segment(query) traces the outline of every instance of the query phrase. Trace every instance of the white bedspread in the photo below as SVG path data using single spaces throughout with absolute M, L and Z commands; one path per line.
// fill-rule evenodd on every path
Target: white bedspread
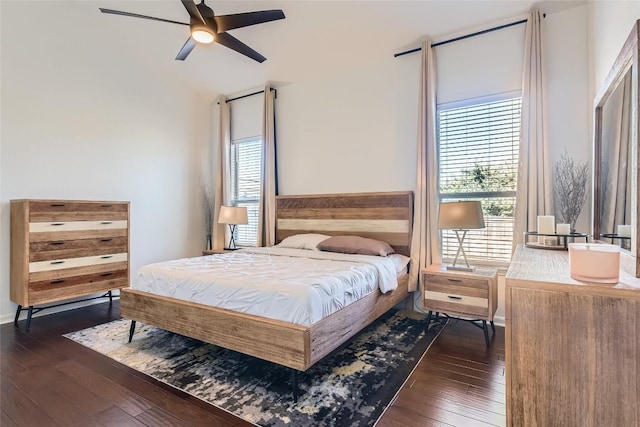
M 148 265 L 140 268 L 132 284 L 133 289 L 152 293 L 302 325 L 310 325 L 370 293 L 378 287 L 383 293 L 397 288 L 396 267 L 391 259 L 377 256 L 353 255 L 317 251 L 271 247 L 246 249 L 224 254 L 182 259 Z

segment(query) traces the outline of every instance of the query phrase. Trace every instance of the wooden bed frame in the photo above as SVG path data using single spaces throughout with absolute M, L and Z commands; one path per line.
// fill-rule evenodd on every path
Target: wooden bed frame
M 399 288 L 386 294 L 376 291 L 321 320 L 309 326 L 304 326 L 152 294 L 131 289 L 122 289 L 121 294 L 121 315 L 132 320 L 132 335 L 137 321 L 243 353 L 288 367 L 298 371 L 305 371 L 321 359 L 408 296 L 408 275 L 404 274 L 399 280 Z M 368 193 L 277 197 L 276 215 L 277 219 L 276 238 L 278 242 L 290 235 L 313 232 L 331 235 L 357 235 L 387 241 L 398 253 L 409 255 L 413 210 L 413 192 L 385 192 L 381 193 Z

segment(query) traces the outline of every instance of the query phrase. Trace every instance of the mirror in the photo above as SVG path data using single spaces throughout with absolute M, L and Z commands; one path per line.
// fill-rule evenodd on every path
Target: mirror
M 640 278 L 640 263 L 638 259 L 638 150 L 638 38 L 639 20 L 635 24 L 595 100 L 594 131 L 594 177 L 593 200 L 593 235 L 594 239 L 619 245 L 624 249 L 621 259 L 622 268 L 635 276 Z

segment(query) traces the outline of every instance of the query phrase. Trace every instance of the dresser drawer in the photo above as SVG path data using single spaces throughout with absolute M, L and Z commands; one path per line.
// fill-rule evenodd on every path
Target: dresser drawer
M 110 271 L 102 273 L 76 276 L 66 278 L 47 280 L 29 283 L 29 304 L 36 304 L 67 299 L 92 293 L 104 292 L 108 290 L 128 287 L 129 283 L 128 278 L 128 269 Z
M 58 221 L 78 221 L 101 220 L 126 220 L 128 217 L 128 204 L 124 203 L 100 202 L 49 201 L 29 202 L 29 222 L 35 222 Z
M 128 260 L 125 261 L 107 262 L 85 266 L 75 267 L 67 266 L 69 267 L 53 270 L 47 270 L 29 273 L 29 283 L 33 283 L 42 281 L 46 281 L 69 278 L 70 277 L 87 275 L 107 273 L 120 270 L 128 269 Z
M 108 220 L 103 220 L 99 221 L 62 221 L 40 222 L 31 222 L 29 225 L 29 233 L 57 232 L 82 231 L 88 230 L 92 231 L 97 230 L 120 229 L 126 229 L 128 225 L 126 220 L 120 220 L 116 221 Z
M 42 272 L 74 268 L 111 263 L 117 262 L 128 261 L 128 253 L 119 253 L 115 254 L 96 255 L 74 258 L 59 259 L 43 261 L 29 262 L 29 272 L 30 274 Z
M 101 255 L 128 252 L 128 241 L 127 237 L 109 237 L 111 238 L 89 239 L 63 240 L 59 240 L 39 242 L 30 242 L 29 247 L 30 251 L 29 260 L 31 262 L 81 257 L 95 255 Z

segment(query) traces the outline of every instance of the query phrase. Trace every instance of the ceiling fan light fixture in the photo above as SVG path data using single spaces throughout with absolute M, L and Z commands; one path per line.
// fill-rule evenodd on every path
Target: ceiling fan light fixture
M 193 29 L 191 33 L 192 38 L 196 41 L 200 43 L 204 43 L 206 44 L 214 42 L 214 36 L 212 32 L 205 27 L 199 27 Z

